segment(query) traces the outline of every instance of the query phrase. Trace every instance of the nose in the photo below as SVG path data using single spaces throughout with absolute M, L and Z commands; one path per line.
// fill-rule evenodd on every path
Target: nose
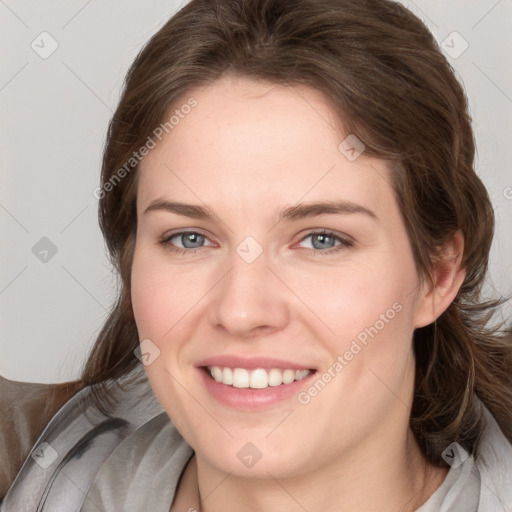
M 289 291 L 276 276 L 276 269 L 269 269 L 265 251 L 255 261 L 248 263 L 235 252 L 230 259 L 231 266 L 229 270 L 213 289 L 208 311 L 210 323 L 217 329 L 222 329 L 232 337 L 241 338 L 248 338 L 277 331 L 286 327 L 290 318 L 289 306 L 290 302 Z

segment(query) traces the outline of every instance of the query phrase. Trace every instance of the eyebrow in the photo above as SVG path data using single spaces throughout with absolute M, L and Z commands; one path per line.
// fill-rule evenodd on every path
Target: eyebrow
M 277 222 L 287 221 L 293 221 L 328 214 L 362 214 L 367 216 L 374 220 L 378 221 L 377 215 L 371 210 L 359 204 L 344 200 L 328 201 L 309 203 L 303 203 L 283 208 L 277 211 Z M 204 220 L 212 220 L 217 217 L 211 208 L 207 206 L 195 205 L 168 201 L 164 199 L 156 199 L 148 205 L 143 214 L 153 211 L 163 210 L 172 213 L 192 218 Z

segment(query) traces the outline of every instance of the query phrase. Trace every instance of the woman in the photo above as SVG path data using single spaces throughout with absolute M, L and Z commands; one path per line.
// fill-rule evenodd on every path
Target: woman
M 486 190 L 473 169 L 474 143 L 464 92 L 426 27 L 404 7 L 386 0 L 214 1 L 192 0 L 156 33 L 134 61 L 108 132 L 98 197 L 101 228 L 122 283 L 119 297 L 88 359 L 80 382 L 82 389 L 52 419 L 18 476 L 1 510 L 24 506 L 24 510 L 221 510 L 490 511 L 512 508 L 512 345 L 507 333 L 487 323 L 499 301 L 483 302 L 480 296 L 493 234 L 493 211 Z

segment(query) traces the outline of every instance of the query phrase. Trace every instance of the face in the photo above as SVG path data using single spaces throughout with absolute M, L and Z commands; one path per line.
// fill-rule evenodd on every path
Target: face
M 138 223 L 132 273 L 132 303 L 139 335 L 152 355 L 145 368 L 155 395 L 202 462 L 227 473 L 256 476 L 291 476 L 363 456 L 370 458 L 375 450 L 392 449 L 402 433 L 407 433 L 415 367 L 410 339 L 417 322 L 419 281 L 405 228 L 394 196 L 387 163 L 358 153 L 352 138 L 339 148 L 346 135 L 337 131 L 333 109 L 320 93 L 305 86 L 286 87 L 229 78 L 190 92 L 172 110 L 194 97 L 198 103 L 141 162 L 137 196 Z

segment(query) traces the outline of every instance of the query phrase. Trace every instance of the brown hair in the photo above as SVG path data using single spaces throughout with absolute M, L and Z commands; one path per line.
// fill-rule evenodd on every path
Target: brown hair
M 164 120 L 174 102 L 195 87 L 211 83 L 229 74 L 285 85 L 306 84 L 325 94 L 337 112 L 347 134 L 354 133 L 366 144 L 366 154 L 388 160 L 393 171 L 393 184 L 420 274 L 432 281 L 433 262 L 441 257 L 442 246 L 459 229 L 465 238 L 463 262 L 467 275 L 454 301 L 436 322 L 413 332 L 416 357 L 416 383 L 410 425 L 428 461 L 442 465 L 441 452 L 455 440 L 475 455 L 484 423 L 477 395 L 489 409 L 508 438 L 512 441 L 512 346 L 510 333 L 500 330 L 502 326 L 489 326 L 492 313 L 504 300 L 483 301 L 481 294 L 494 228 L 494 212 L 485 188 L 473 169 L 474 141 L 465 93 L 437 44 L 424 24 L 400 4 L 387 0 L 192 0 L 168 21 L 143 48 L 128 71 L 120 103 L 110 123 L 104 153 L 101 180 L 104 187 L 123 166 L 126 172 L 114 185 L 103 190 L 99 204 L 99 220 L 112 262 L 121 278 L 119 296 L 96 341 L 82 375 L 82 386 L 93 385 L 94 398 L 102 409 L 108 398 L 105 381 L 122 378 L 141 364 L 133 353 L 139 342 L 130 300 L 130 276 L 137 221 L 136 210 L 137 162 L 131 157 Z

